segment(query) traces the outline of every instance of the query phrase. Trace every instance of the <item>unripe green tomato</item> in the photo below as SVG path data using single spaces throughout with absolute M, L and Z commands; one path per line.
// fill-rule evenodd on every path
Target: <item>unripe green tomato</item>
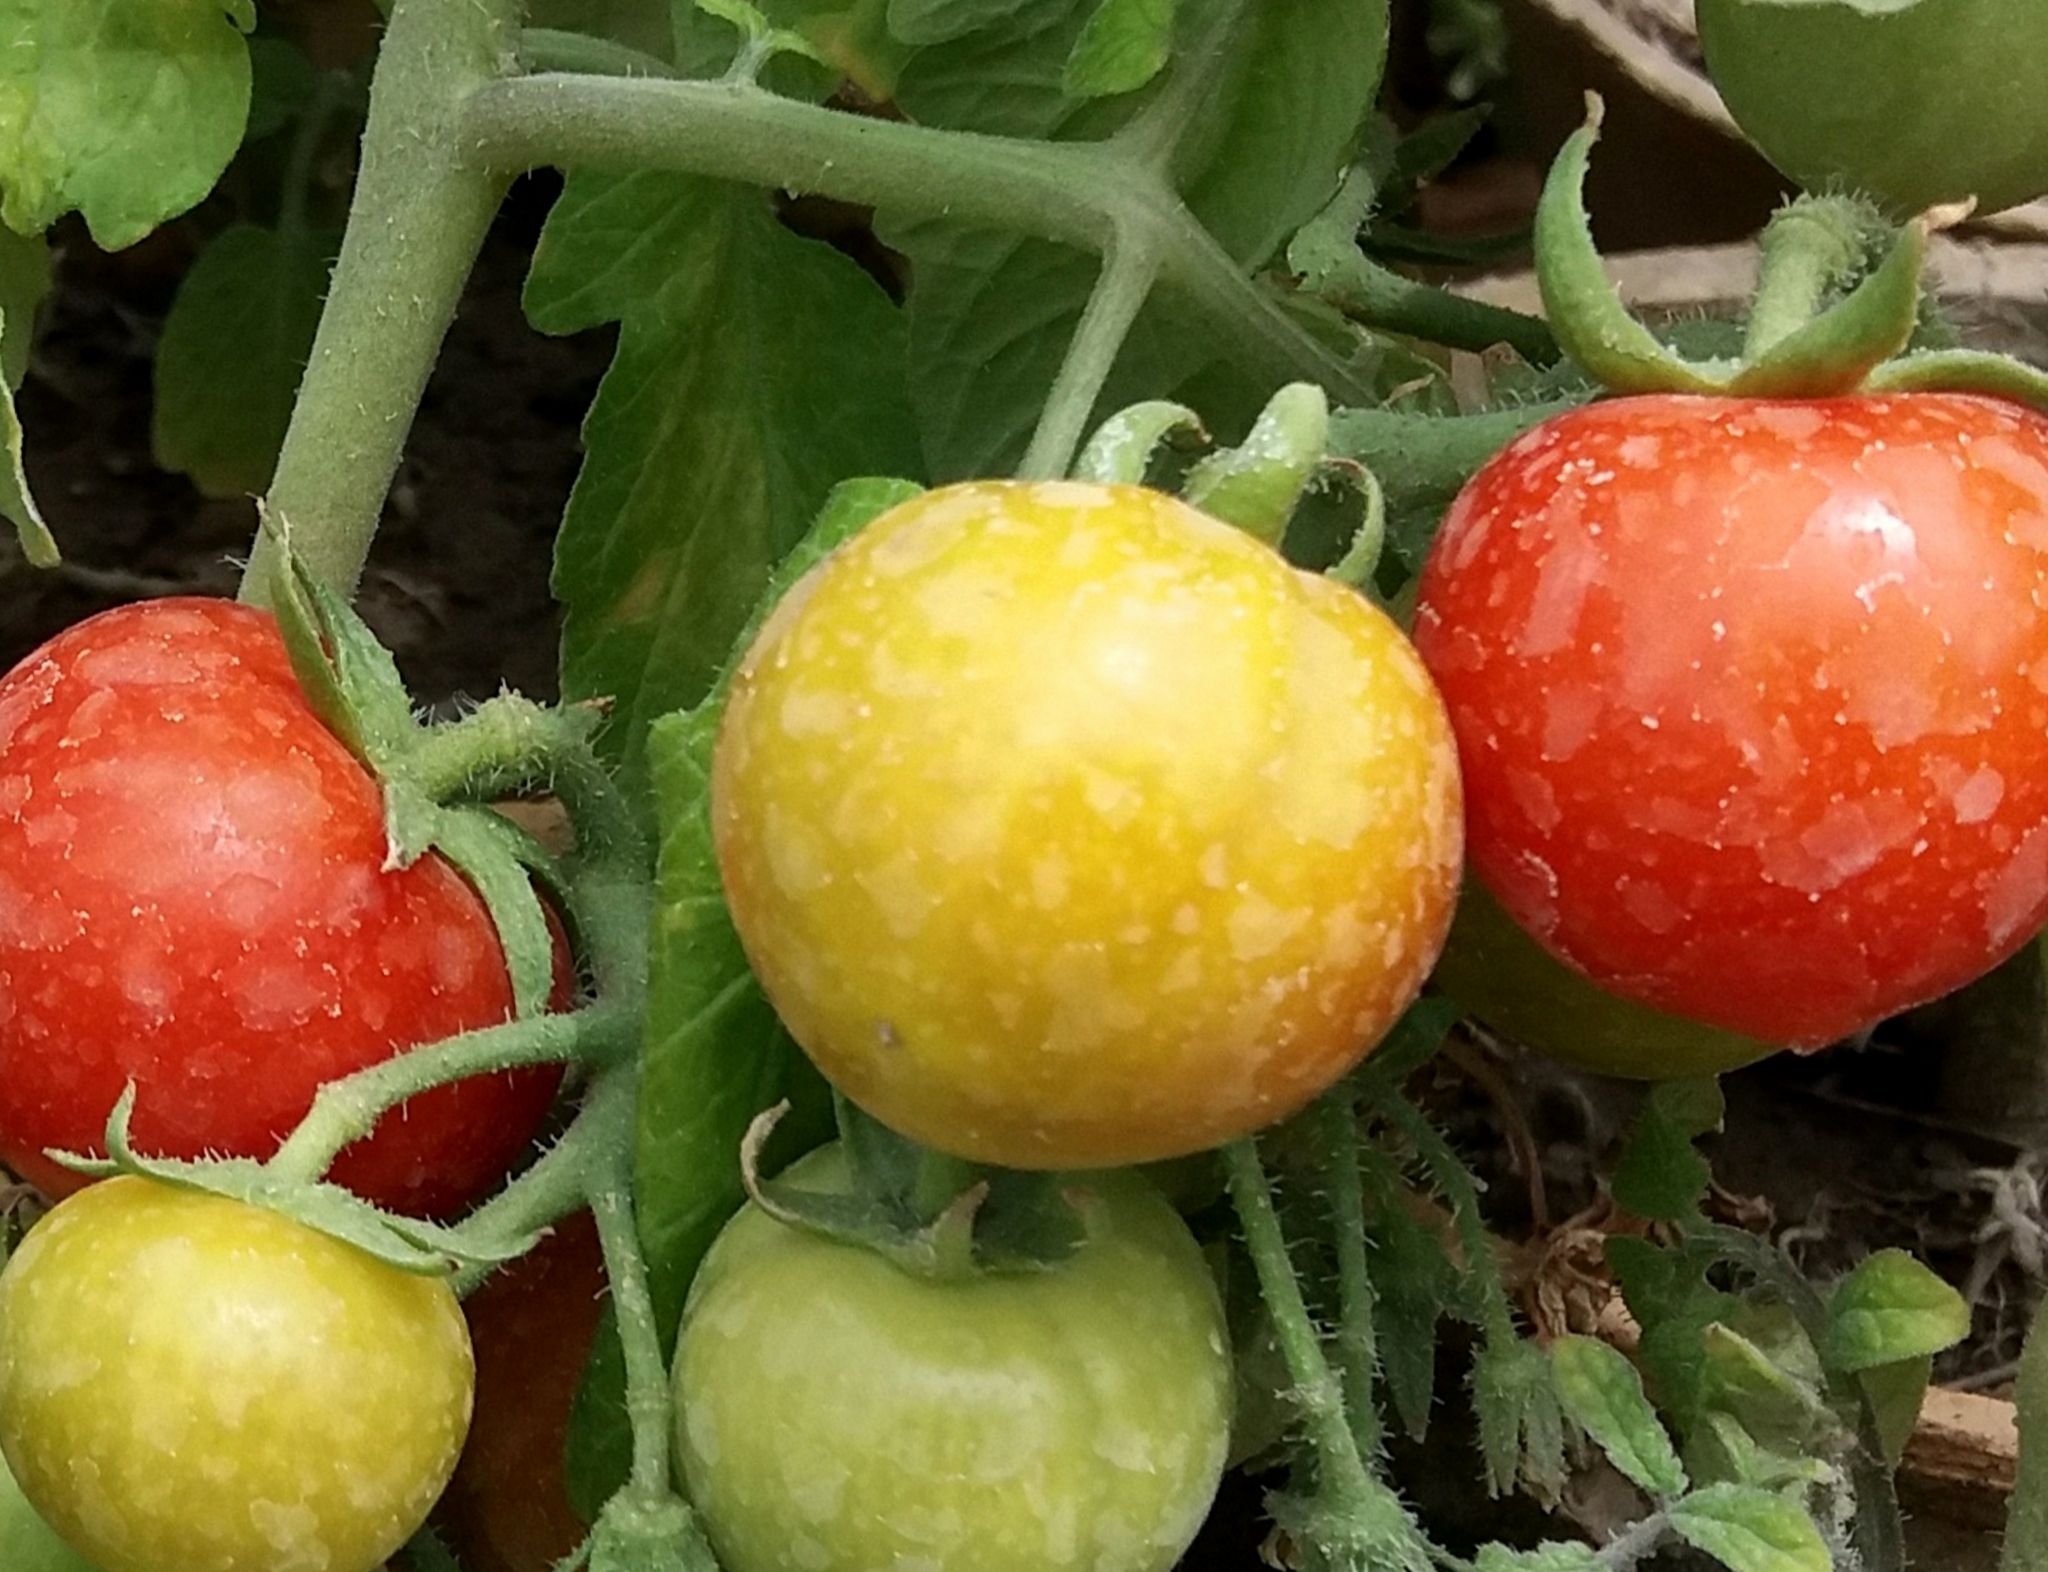
M 1974 196 L 1980 212 L 1995 212 L 2048 193 L 2048 5 L 2041 0 L 1697 0 L 1698 28 L 1710 75 L 1741 129 L 1782 172 L 1808 190 L 1844 188 L 1862 191 L 1899 218 Z
M 0 1572 L 99 1572 L 71 1547 L 39 1515 L 4 1464 L 0 1460 Z
M 54 1528 L 107 1572 L 374 1572 L 417 1531 L 452 1473 L 471 1414 L 474 1366 L 461 1310 L 445 1279 L 408 1275 L 352 1246 L 257 1206 L 132 1176 L 92 1184 L 61 1203 L 32 1230 L 0 1273 L 0 1449 L 25 1495 Z
M 790 1228 L 750 1205 L 722 1233 L 692 1285 L 674 1366 L 678 1450 L 689 1493 L 727 1572 L 867 1572 L 884 1567 L 939 1572 L 1168 1572 L 1193 1538 L 1213 1501 L 1231 1435 L 1232 1375 L 1222 1306 L 1198 1244 L 1172 1208 L 1138 1176 L 1076 1177 L 1088 1238 L 1074 1257 L 1045 1271 L 945 1281 L 914 1277 L 873 1252 Z M 790 1183 L 831 1192 L 846 1184 L 841 1152 L 827 1147 L 792 1170 Z
M 1035 1170 L 1115 1167 L 1202 1151 L 1287 1117 L 1352 1068 L 1414 998 L 1442 942 L 1459 871 L 1462 825 L 1455 750 L 1440 697 L 1399 628 L 1370 602 L 1177 499 L 1137 486 L 989 481 L 936 490 L 891 509 L 792 589 L 744 656 L 718 738 L 712 793 L 718 860 L 737 930 L 772 1003 L 819 1069 L 864 1110 L 923 1144 L 979 1161 Z
M 1580 1069 L 1629 1079 L 1664 1080 L 1716 1074 L 1749 1064 L 1778 1050 L 1754 1039 L 1650 1008 L 1607 992 L 1553 957 L 1515 923 L 1475 877 L 1468 880 L 1434 980 L 1442 990 L 1484 1024 L 1499 1034 Z

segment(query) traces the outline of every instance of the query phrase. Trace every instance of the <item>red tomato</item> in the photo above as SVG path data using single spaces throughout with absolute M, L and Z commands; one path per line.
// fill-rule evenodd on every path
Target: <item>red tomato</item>
M 1773 1042 L 1812 1048 L 1965 983 L 2017 948 L 2048 920 L 2048 423 L 2019 406 L 1965 395 L 1800 402 L 1654 397 L 1599 402 L 1523 436 L 1477 475 L 1453 506 L 1423 574 L 1415 639 L 1452 712 L 1466 781 L 1472 865 L 1521 925 L 1593 981 L 1641 1002 Z
M 108 1111 L 131 1080 L 139 1091 L 133 1131 L 138 1150 L 169 1155 L 267 1155 L 305 1112 L 319 1085 L 427 1041 L 508 1019 L 512 1001 L 505 961 L 483 901 L 449 863 L 433 855 L 390 871 L 377 784 L 305 703 L 271 617 L 225 601 L 183 599 L 120 607 L 67 629 L 0 681 L 0 1156 L 24 1176 L 60 1195 L 81 1181 L 43 1156 L 45 1149 L 97 1150 Z M 490 1186 L 520 1155 L 552 1100 L 561 1072 L 550 1068 L 471 1080 L 417 1097 L 342 1155 L 334 1177 L 371 1200 L 403 1211 L 446 1213 Z
M 452 1546 L 469 1572 L 549 1572 L 578 1547 L 588 1531 L 568 1499 L 565 1452 L 568 1426 L 602 1308 L 607 1284 L 596 1229 L 588 1211 L 566 1220 L 534 1250 L 486 1282 L 464 1303 L 477 1362 L 476 1414 L 456 1473 L 438 1509 Z

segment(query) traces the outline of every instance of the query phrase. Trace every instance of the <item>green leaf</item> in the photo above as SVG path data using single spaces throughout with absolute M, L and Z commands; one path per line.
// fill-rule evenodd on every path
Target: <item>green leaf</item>
M 1523 1485 L 1540 1500 L 1555 1501 L 1566 1483 L 1564 1421 L 1552 1365 L 1537 1345 L 1521 1338 L 1488 1336 L 1473 1361 L 1471 1387 L 1489 1493 L 1498 1498 Z
M 1572 1543 L 1547 1543 L 1530 1550 L 1516 1550 L 1497 1545 L 1481 1546 L 1474 1563 L 1474 1572 L 1602 1572 L 1606 1564 L 1589 1546 Z
M 1816 1384 L 1777 1362 L 1758 1344 L 1727 1325 L 1718 1322 L 1706 1328 L 1702 1343 L 1704 1366 L 1703 1400 L 1708 1407 L 1731 1414 L 1758 1441 L 1787 1451 L 1801 1449 L 1831 1417 Z
M 11 387 L 0 383 L 0 448 L 4 448 L 4 463 L 0 463 L 0 515 L 14 524 L 18 545 L 29 562 L 37 567 L 53 567 L 61 560 L 57 545 L 43 520 L 30 491 L 23 462 L 23 433 L 14 406 Z M 4 334 L 6 320 L 0 316 L 0 334 Z
M 248 0 L 5 0 L 0 5 L 0 30 L 7 38 L 0 65 L 0 219 L 19 233 L 38 233 L 72 208 L 82 213 L 96 243 L 115 251 L 141 239 L 160 223 L 192 207 L 211 191 L 242 139 L 250 99 L 251 69 L 243 34 L 254 19 Z
M 1566 1334 L 1554 1343 L 1551 1354 L 1557 1392 L 1566 1414 L 1590 1436 L 1617 1469 L 1644 1490 L 1658 1497 L 1676 1496 L 1687 1488 L 1687 1478 L 1671 1441 L 1644 1392 L 1640 1377 L 1625 1356 L 1597 1339 Z
M 1616 1236 L 1607 1239 L 1606 1256 L 1624 1295 L 1625 1304 L 1644 1331 L 1637 1358 L 1658 1403 L 1682 1435 L 1688 1433 L 1700 1418 L 1705 1395 L 1704 1336 L 1709 1325 L 1736 1321 L 1745 1311 L 1743 1300 L 1714 1288 L 1705 1277 L 1714 1256 L 1687 1249 L 1663 1249 L 1641 1238 Z
M 216 235 L 186 273 L 165 323 L 154 369 L 152 443 L 162 467 L 189 475 L 202 492 L 217 497 L 258 494 L 269 485 L 321 312 L 329 271 L 327 258 L 313 245 L 258 226 L 238 223 Z
M 1837 1288 L 1829 1303 L 1829 1334 L 1824 1356 L 1829 1368 L 1849 1374 L 1943 1351 L 1967 1337 L 1971 1322 L 1969 1307 L 1958 1292 L 1902 1250 L 1887 1249 L 1865 1258 Z
M 1697 1138 L 1720 1128 L 1724 1107 L 1718 1083 L 1710 1077 L 1661 1083 L 1651 1091 L 1612 1181 L 1615 1199 L 1632 1213 L 1651 1221 L 1679 1223 L 1697 1216 L 1712 1176 L 1707 1164 L 1692 1145 Z
M 28 368 L 37 311 L 49 291 L 53 274 L 51 249 L 43 238 L 22 236 L 0 226 L 0 380 L 8 390 L 18 389 Z
M 1016 9 L 1016 0 L 888 0 L 886 13 L 889 32 L 902 43 L 917 46 L 944 44 L 1005 19 Z
M 914 470 L 915 444 L 903 391 L 901 319 L 880 289 L 843 255 L 784 230 L 762 193 L 656 172 L 573 175 L 544 228 L 526 290 L 527 313 L 542 332 L 567 333 L 619 321 L 619 347 L 585 425 L 586 456 L 558 540 L 555 585 L 568 611 L 562 655 L 565 693 L 614 700 L 613 723 L 601 742 L 631 781 L 645 782 L 645 741 L 652 720 L 698 700 L 725 659 L 732 639 L 772 565 L 801 536 L 835 482 L 853 473 Z
M 1461 1286 L 1441 1237 L 1419 1223 L 1408 1210 L 1399 1172 L 1371 1146 L 1361 1147 L 1361 1165 L 1367 1180 L 1379 1355 L 1393 1409 L 1410 1437 L 1420 1441 L 1428 1429 L 1434 1393 L 1438 1328 L 1447 1307 L 1456 1303 Z
M 1857 1377 L 1864 1389 L 1887 1464 L 1896 1468 L 1915 1429 L 1931 1380 L 1933 1361 L 1930 1354 L 1864 1369 Z
M 1067 96 L 1064 73 L 1100 0 L 1022 0 L 1005 22 L 913 56 L 898 83 L 898 100 L 910 117 L 931 125 L 1055 140 L 1095 139 L 1112 133 L 1162 97 L 1174 97 L 1179 75 L 1212 57 L 1222 74 L 1176 102 L 1180 126 L 1176 174 L 1191 209 L 1230 253 L 1250 268 L 1267 261 L 1333 190 L 1377 87 L 1386 47 L 1385 0 L 1303 0 L 1244 6 L 1237 0 L 1183 0 L 1180 25 L 1189 37 L 1205 38 L 1226 5 L 1243 18 L 1228 51 L 1190 50 L 1145 91 L 1082 101 Z M 885 234 L 913 260 L 910 306 L 913 391 L 930 471 L 941 480 L 1011 472 L 1021 456 L 1099 269 L 1094 257 L 1047 242 L 962 228 L 940 221 L 903 223 L 883 214 Z M 1155 299 L 1141 314 L 1100 404 L 1104 411 L 1144 398 L 1179 396 L 1219 427 L 1251 419 L 1276 384 L 1231 368 L 1228 408 L 1192 396 L 1189 381 L 1218 358 L 1208 333 L 1196 330 L 1170 299 Z
M 1831 1572 L 1832 1558 L 1810 1512 L 1793 1501 L 1771 1491 L 1740 1485 L 1715 1485 L 1676 1502 L 1669 1511 L 1673 1529 L 1688 1544 L 1717 1560 L 1731 1572 Z
M 1117 95 L 1143 88 L 1163 70 L 1169 58 L 1179 0 L 1101 0 L 1066 61 L 1061 85 L 1068 96 L 1079 99 Z
M 1821 1459 L 1781 1453 L 1760 1446 L 1732 1414 L 1709 1411 L 1687 1442 L 1686 1461 L 1697 1483 L 1735 1483 L 1775 1489 L 1787 1485 L 1824 1485 L 1838 1480 L 1834 1467 Z

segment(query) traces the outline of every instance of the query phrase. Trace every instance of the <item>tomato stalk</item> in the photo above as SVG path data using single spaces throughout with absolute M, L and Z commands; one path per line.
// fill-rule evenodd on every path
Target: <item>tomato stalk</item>
M 1370 1469 L 1349 1416 L 1344 1386 L 1328 1357 L 1306 1304 L 1255 1138 L 1243 1138 L 1222 1149 L 1227 1181 L 1257 1278 L 1292 1385 L 1290 1397 L 1300 1412 L 1315 1462 L 1315 1491 L 1311 1499 L 1275 1501 L 1275 1520 L 1297 1539 L 1312 1565 L 1377 1572 L 1426 1572 L 1436 1556 L 1395 1492 Z
M 1337 1272 L 1338 1312 L 1335 1341 L 1350 1426 L 1361 1454 L 1371 1456 L 1381 1443 L 1383 1427 L 1373 1390 L 1377 1372 L 1376 1298 L 1368 1254 L 1364 1183 L 1359 1161 L 1357 1118 L 1346 1096 L 1326 1096 L 1312 1113 L 1324 1180 L 1328 1187 Z
M 1754 361 L 1810 320 L 1827 294 L 1853 277 L 1865 260 L 1869 242 L 1884 231 L 1881 219 L 1863 203 L 1842 197 L 1805 197 L 1796 199 L 1772 218 L 1761 239 L 1760 277 L 1746 326 L 1745 355 Z
M 394 5 L 374 73 L 359 173 L 339 260 L 270 491 L 271 508 L 292 522 L 296 545 L 319 578 L 345 591 L 355 584 L 398 465 L 408 430 L 457 302 L 508 181 L 474 160 L 460 133 L 460 112 L 467 95 L 502 72 L 524 9 L 521 0 L 478 0 L 453 6 L 438 0 L 401 0 Z M 243 582 L 244 598 L 267 604 L 277 547 L 267 535 L 258 535 Z

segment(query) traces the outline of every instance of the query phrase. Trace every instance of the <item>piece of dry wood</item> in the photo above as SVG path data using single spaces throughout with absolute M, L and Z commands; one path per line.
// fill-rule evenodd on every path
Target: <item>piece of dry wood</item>
M 2013 1491 L 2018 1457 L 2018 1435 L 2013 1404 L 2008 1400 L 1936 1387 L 1927 1393 L 1915 1431 L 1909 1439 L 1898 1477 L 1902 1504 L 1911 1512 L 1965 1527 L 1995 1530 L 2004 1524 L 2007 1501 Z

